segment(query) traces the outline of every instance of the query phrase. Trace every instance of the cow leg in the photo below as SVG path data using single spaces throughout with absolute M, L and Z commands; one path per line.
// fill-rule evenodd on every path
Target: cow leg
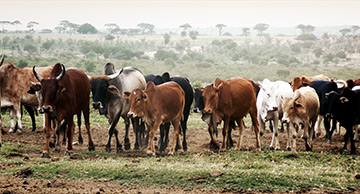
M 14 106 L 14 109 L 16 114 L 18 127 L 17 131 L 20 132 L 21 132 L 22 128 L 22 124 L 21 120 L 22 116 L 21 109 L 21 105 L 17 106 Z
M 277 114 L 274 114 L 274 121 L 273 119 L 274 125 L 272 139 L 270 146 L 271 147 L 268 149 L 273 150 L 275 149 L 278 150 L 280 149 L 278 138 L 278 118 Z M 275 143 L 275 147 L 274 145 Z
M 215 151 L 217 151 L 220 147 L 220 146 L 217 142 L 214 136 L 213 132 L 213 128 L 212 124 L 213 125 L 211 121 L 211 124 L 208 125 L 208 131 L 211 139 L 210 144 L 210 150 Z
M 116 126 L 118 122 L 120 117 L 120 113 L 117 113 L 112 121 L 111 125 L 108 130 L 108 135 L 109 133 L 108 140 L 108 141 L 106 145 L 105 150 L 106 152 L 110 152 L 111 150 L 111 138 L 114 133 L 115 129 L 115 125 Z M 122 151 L 122 150 L 120 142 L 117 141 L 117 151 L 118 153 Z M 116 134 L 115 133 L 117 139 L 118 137 L 116 132 Z
M 90 127 L 89 114 L 89 108 L 88 110 L 87 106 L 85 110 L 83 110 L 83 114 L 86 128 L 88 137 L 88 149 L 89 151 L 93 151 L 95 150 L 95 146 L 92 139 Z M 81 124 L 81 114 L 79 114 L 77 115 L 78 119 L 79 135 L 79 143 L 83 144 L 83 140 L 81 136 L 81 131 L 80 132 Z M 81 140 L 80 138 L 81 137 Z
M 172 146 L 168 154 L 169 155 L 174 155 L 175 148 L 178 140 L 179 141 L 180 141 L 179 136 L 180 132 L 181 116 L 179 119 L 172 121 L 172 125 L 174 126 L 174 133 L 173 137 Z M 182 147 L 181 143 L 180 145 L 179 143 L 179 149 L 181 153 L 183 152 Z
M 244 128 L 244 124 L 243 119 L 240 119 L 236 121 L 238 125 L 239 131 L 239 138 L 236 146 L 236 150 L 237 150 L 239 151 L 241 147 L 243 133 L 245 126 Z
M 78 139 L 79 144 L 81 145 L 83 144 L 83 140 L 81 132 L 81 113 L 80 113 L 78 114 L 77 115 L 77 122 L 79 134 Z M 88 131 L 88 137 L 90 133 Z M 90 145 L 90 142 L 89 143 Z
M 331 130 L 329 130 L 328 139 L 329 143 L 331 143 L 332 134 L 333 134 L 337 127 L 337 120 L 333 118 L 332 121 L 332 123 Z
M 124 144 L 125 150 L 129 150 L 131 146 L 130 141 L 128 135 L 129 134 L 130 120 L 128 117 L 123 117 L 125 121 L 125 129 Z
M 233 146 L 233 142 L 234 144 L 232 137 L 232 131 L 233 127 L 235 130 L 236 125 L 235 127 L 235 123 L 234 121 L 230 121 L 228 129 L 228 134 L 227 145 L 230 150 Z
M 291 123 L 289 124 L 292 132 L 293 144 L 292 148 L 294 152 L 295 150 L 296 152 L 296 145 L 297 131 L 296 129 L 300 128 L 299 127 L 298 125 L 297 128 L 294 126 L 294 123 Z
M 330 118 L 325 118 L 324 121 L 324 125 L 326 132 L 326 136 L 325 136 L 329 143 L 330 143 L 330 138 L 331 140 L 330 135 Z
M 256 147 L 258 151 L 261 151 L 260 136 L 259 128 L 259 124 L 257 120 L 257 114 L 256 105 L 255 103 L 250 111 L 250 113 L 252 124 L 252 126 L 254 130 L 256 137 Z
M 355 132 L 353 140 L 354 139 L 356 141 L 360 140 L 359 139 L 359 129 L 358 125 L 355 125 L 353 128 Z
M 122 153 L 123 152 L 121 143 L 120 142 L 118 136 L 118 131 L 115 127 L 114 132 L 115 138 L 117 146 L 117 153 Z
M 62 126 L 61 123 L 61 121 L 57 121 L 56 120 L 57 124 L 53 126 L 56 126 L 56 130 L 55 128 L 54 133 L 55 138 L 56 138 L 54 142 L 55 142 L 55 146 L 54 147 L 56 152 L 60 152 L 61 147 L 60 144 L 60 132 L 63 131 L 61 130 L 66 131 L 66 126 Z M 64 135 L 64 140 L 65 138 L 65 132 L 63 133 Z
M 50 113 L 46 113 L 45 116 L 45 129 L 44 127 L 45 133 L 45 143 L 43 151 L 41 157 L 44 158 L 50 158 L 49 153 L 49 146 L 51 135 L 51 118 Z
M 304 129 L 304 133 L 303 138 L 305 141 L 306 151 L 312 151 L 311 141 L 309 140 L 313 137 L 310 138 L 310 133 L 309 133 L 311 129 L 311 125 L 310 127 L 309 123 L 305 123 Z M 312 133 L 311 134 L 312 136 Z
M 170 123 L 165 123 L 160 125 L 160 137 L 158 143 L 160 146 L 159 152 L 162 153 L 164 152 L 168 144 L 168 140 L 169 138 L 168 134 L 169 134 Z
M 148 144 L 147 151 L 146 151 L 148 156 L 155 156 L 155 151 L 154 140 L 154 136 L 156 131 L 159 127 L 161 123 L 162 122 L 157 121 L 157 122 L 152 125 L 154 126 L 152 126 L 147 123 L 146 124 L 147 127 L 149 131 L 149 140 Z
M 135 143 L 134 148 L 135 150 L 139 150 L 139 147 L 143 146 L 141 144 L 140 130 L 139 132 L 140 128 L 139 123 L 139 119 L 137 116 L 136 118 L 132 118 L 131 121 L 132 121 L 133 129 L 135 136 Z
M 227 143 L 228 129 L 230 121 L 230 117 L 225 117 L 224 120 L 224 124 L 222 132 L 223 136 L 223 141 L 222 145 L 221 150 L 228 149 Z
M 65 121 L 61 124 L 61 122 L 57 124 L 61 125 L 61 131 L 63 133 L 63 137 L 62 144 L 65 145 L 66 145 L 66 139 L 67 135 L 66 134 L 66 130 L 67 122 Z
M 273 128 L 274 129 L 271 119 L 269 122 L 269 127 L 271 132 L 274 132 Z M 263 133 L 265 130 L 265 123 L 264 126 Z M 260 132 L 261 134 L 261 129 Z M 260 123 L 259 124 L 260 126 Z
M 69 155 L 73 154 L 74 150 L 73 152 L 72 145 L 74 133 L 74 128 L 75 128 L 73 120 L 73 116 L 69 116 L 71 117 L 68 117 L 67 122 L 68 124 L 66 132 L 67 132 L 67 149 L 65 153 L 65 155 Z
M 11 133 L 15 132 L 15 110 L 13 108 L 9 108 L 10 122 L 11 125 L 10 126 L 9 132 Z
M 186 133 L 187 127 L 188 113 L 186 117 L 186 114 L 184 114 L 184 119 L 181 119 L 181 129 L 180 129 L 182 132 L 183 138 L 182 147 L 184 151 L 187 151 Z M 178 150 L 178 146 L 179 142 L 177 142 L 176 150 Z
M 317 118 L 317 120 L 315 126 L 315 133 L 316 137 L 320 137 L 321 133 L 321 125 L 323 118 L 323 116 L 319 114 Z
M 290 144 L 291 146 L 290 132 L 290 127 L 289 123 L 286 123 L 287 135 L 287 145 L 286 149 L 289 151 L 291 151 L 291 147 Z
M 355 148 L 356 150 L 355 146 L 354 135 L 352 128 L 354 127 L 350 127 L 348 128 L 349 130 L 349 136 L 351 144 L 351 147 L 350 154 L 355 154 Z
M 32 121 L 32 130 L 33 132 L 37 129 L 36 128 L 35 116 L 33 107 L 29 106 L 24 106 L 27 111 L 29 114 Z

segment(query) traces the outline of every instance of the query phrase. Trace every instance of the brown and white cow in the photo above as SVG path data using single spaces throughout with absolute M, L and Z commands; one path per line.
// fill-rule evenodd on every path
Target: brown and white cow
M 59 139 L 60 123 L 64 118 L 67 123 L 67 128 L 66 130 L 68 143 L 67 146 L 66 155 L 73 153 L 72 144 L 74 132 L 74 128 L 73 115 L 83 112 L 86 127 L 88 135 L 89 146 L 88 148 L 90 151 L 95 149 L 90 132 L 89 113 L 90 83 L 88 77 L 83 71 L 76 69 L 70 69 L 66 71 L 64 65 L 57 63 L 51 72 L 50 78 L 42 78 L 33 67 L 33 72 L 35 76 L 41 83 L 41 91 L 43 95 L 43 109 L 45 113 L 45 128 L 46 136 L 44 148 L 42 155 L 42 157 L 49 157 L 49 146 L 51 134 L 51 124 L 52 114 L 56 114 L 57 126 L 57 138 L 55 150 L 59 150 L 60 143 Z
M 141 117 L 144 121 L 149 132 L 149 141 L 147 149 L 147 154 L 155 156 L 154 137 L 155 133 L 159 127 L 162 123 L 171 122 L 174 127 L 174 131 L 173 142 L 172 146 L 169 152 L 169 155 L 173 155 L 175 150 L 176 142 L 179 138 L 180 129 L 180 123 L 182 116 L 184 108 L 185 102 L 185 94 L 182 88 L 176 83 L 172 81 L 156 86 L 153 82 L 147 83 L 145 90 L 136 89 L 131 92 L 124 92 L 125 98 L 130 98 L 130 111 L 128 112 L 128 116 L 133 118 L 136 117 Z M 180 143 L 178 150 L 182 150 L 182 146 Z
M 292 150 L 290 149 L 296 150 L 296 141 L 297 133 L 295 127 L 296 124 L 298 126 L 302 125 L 304 129 L 303 137 L 305 140 L 306 151 L 312 151 L 312 139 L 314 131 L 314 127 L 319 113 L 320 106 L 319 99 L 316 92 L 313 88 L 307 86 L 296 90 L 293 97 L 285 97 L 283 104 L 284 112 L 282 121 L 291 124 L 287 132 L 288 137 L 287 142 L 287 150 Z M 293 139 L 293 145 L 291 149 L 290 143 L 291 145 L 290 138 L 290 130 L 292 131 Z
M 242 138 L 242 134 L 244 129 L 243 119 L 249 112 L 251 117 L 252 122 L 252 126 L 255 132 L 256 138 L 256 148 L 261 151 L 260 142 L 260 137 L 259 126 L 257 118 L 256 98 L 256 94 L 252 83 L 249 79 L 245 78 L 234 78 L 224 81 L 218 78 L 217 77 L 213 85 L 209 85 L 201 90 L 205 106 L 204 109 L 204 113 L 215 115 L 217 123 L 224 121 L 224 125 L 222 133 L 223 135 L 223 141 L 221 149 L 227 148 L 228 129 L 230 121 L 232 120 L 236 121 L 239 127 L 240 131 L 239 140 L 237 143 L 236 149 L 239 150 L 241 145 Z M 212 139 L 212 143 L 217 145 L 219 147 L 215 140 L 211 134 Z M 213 130 L 209 130 L 210 133 Z
M 306 86 L 310 85 L 311 82 L 317 80 L 323 80 L 330 81 L 329 77 L 328 77 L 324 75 L 320 74 L 321 75 L 316 75 L 311 77 L 303 76 L 301 78 L 299 77 L 294 77 L 290 83 L 290 84 L 292 87 L 293 91 L 294 91 L 304 86 Z
M 8 62 L 3 64 L 4 56 L 3 56 L 0 63 L 0 107 L 11 107 L 10 111 L 12 115 L 15 114 L 17 118 L 18 130 L 22 130 L 21 115 L 21 105 L 29 106 L 34 107 L 38 107 L 38 102 L 36 96 L 31 94 L 27 93 L 31 85 L 30 83 L 31 81 L 35 82 L 36 80 L 32 72 L 32 68 L 19 68 L 15 67 L 12 63 Z M 39 75 L 43 77 L 49 77 L 53 66 L 47 67 L 39 67 L 38 70 Z M 13 118 L 11 122 L 10 132 L 14 132 L 15 124 Z M 0 113 L 0 127 L 2 121 Z

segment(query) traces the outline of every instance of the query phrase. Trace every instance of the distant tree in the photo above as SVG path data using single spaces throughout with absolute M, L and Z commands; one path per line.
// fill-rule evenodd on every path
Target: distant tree
M 300 24 L 295 27 L 299 29 L 302 31 L 302 34 L 311 34 L 315 29 L 315 27 L 311 25 L 308 25 Z
M 104 25 L 106 27 L 110 34 L 116 34 L 116 29 L 119 29 L 119 26 L 117 24 L 113 23 L 109 23 Z
M 55 32 L 56 31 L 59 33 L 65 33 L 66 30 L 67 29 L 62 26 L 56 26 L 55 28 Z
M 190 37 L 193 41 L 197 39 L 197 37 L 199 34 L 199 32 L 197 31 L 190 31 L 189 34 Z
M 354 26 L 351 26 L 351 28 L 353 35 L 355 35 L 358 29 L 359 31 L 360 27 L 356 25 L 352 25 Z
M 165 47 L 170 41 L 171 36 L 167 33 L 166 33 L 163 35 Z
M 258 31 L 258 36 L 263 36 L 263 32 L 267 30 L 268 29 L 270 25 L 268 24 L 262 23 L 258 23 L 260 24 L 256 24 L 253 28 L 253 29 Z
M 113 35 L 109 34 L 105 36 L 105 40 L 109 40 L 110 41 L 115 39 L 115 37 Z
M 78 30 L 80 26 L 80 25 L 73 23 L 69 23 L 69 29 L 70 35 L 76 32 L 77 30 L 78 32 Z
M 142 34 L 149 33 L 147 34 L 152 34 L 155 27 L 154 25 L 147 23 L 139 23 L 137 26 L 141 29 L 142 33 Z M 147 33 L 146 31 L 147 29 Z
M 227 26 L 224 24 L 218 24 L 214 27 L 217 27 L 219 31 L 219 36 L 223 35 L 222 34 L 222 29 Z
M 127 30 L 127 34 L 130 36 L 136 35 L 140 33 L 141 29 L 133 28 L 131 28 Z
M 192 26 L 190 24 L 186 23 L 184 24 L 179 26 L 179 27 L 184 29 L 183 30 L 181 33 L 181 36 L 184 37 L 187 35 L 187 29 L 192 28 Z
M 10 23 L 13 25 L 15 25 L 16 29 L 16 33 L 18 33 L 18 25 L 19 25 L 23 24 L 18 20 L 16 20 Z
M 4 26 L 12 23 L 8 21 L 0 21 L 0 23 L 2 26 L 2 32 L 5 32 L 6 31 Z
M 349 28 L 342 28 L 344 29 L 340 29 L 339 31 L 342 35 L 343 37 L 346 36 L 347 33 L 351 32 L 351 29 Z
M 52 30 L 48 29 L 42 29 L 40 33 L 47 34 L 53 33 L 52 32 Z
M 59 26 L 63 28 L 61 29 L 64 29 L 64 31 L 62 32 L 66 33 L 66 31 L 69 27 L 70 26 L 70 22 L 67 20 L 62 20 L 59 22 Z
M 250 31 L 249 33 L 250 29 L 251 28 L 244 27 L 246 28 L 242 28 L 242 36 L 245 36 L 246 37 L 250 35 Z
M 86 23 L 81 25 L 80 25 L 78 29 L 77 30 L 78 33 L 83 34 L 95 34 L 97 33 L 97 29 L 92 25 L 88 23 Z
M 35 25 L 39 25 L 39 23 L 34 21 L 30 21 L 27 25 L 27 29 L 28 27 L 30 32 L 35 32 L 34 27 Z
M 299 24 L 295 27 L 301 30 L 303 35 L 304 34 L 305 34 L 306 29 L 305 31 L 306 26 L 303 24 Z

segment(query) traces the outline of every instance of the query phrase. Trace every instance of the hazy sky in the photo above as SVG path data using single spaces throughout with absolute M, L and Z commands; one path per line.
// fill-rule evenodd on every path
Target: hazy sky
M 303 24 L 317 26 L 342 25 L 360 25 L 360 0 L 280 0 L 276 1 L 270 0 L 256 0 L 248 1 L 240 0 L 224 1 L 214 0 L 210 1 L 206 0 L 190 1 L 163 0 L 159 1 L 150 0 L 146 1 L 132 0 L 133 1 L 117 0 L 38 0 L 0 0 L 0 20 L 10 21 L 19 20 L 23 25 L 18 29 L 26 29 L 26 24 L 30 21 L 35 21 L 39 23 L 36 29 L 42 29 L 47 28 L 52 29 L 57 26 L 60 20 L 69 20 L 70 22 L 78 24 L 89 23 L 99 29 L 103 29 L 105 23 L 116 23 L 122 28 L 133 28 L 142 22 L 151 23 L 157 28 L 177 28 L 184 23 L 188 23 L 193 27 L 213 27 L 217 24 L 221 23 L 231 27 L 252 27 L 259 23 L 266 23 L 278 27 L 292 27 L 298 24 Z

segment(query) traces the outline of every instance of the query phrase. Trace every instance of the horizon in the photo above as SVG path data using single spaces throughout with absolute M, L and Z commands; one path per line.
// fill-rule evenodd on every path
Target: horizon
M 110 1 L 80 0 L 73 1 L 69 0 L 53 0 L 49 1 L 41 0 L 0 0 L 0 21 L 12 21 L 18 20 L 23 24 L 16 27 L 20 30 L 25 30 L 28 22 L 35 21 L 39 23 L 36 27 L 37 30 L 42 29 L 49 29 L 53 30 L 58 25 L 61 20 L 67 20 L 72 23 L 81 24 L 88 23 L 100 30 L 106 29 L 105 24 L 110 23 L 115 23 L 121 28 L 137 28 L 137 24 L 142 23 L 149 23 L 155 26 L 155 29 L 178 29 L 180 25 L 188 23 L 194 28 L 215 28 L 215 24 L 224 24 L 229 28 L 247 27 L 251 28 L 260 23 L 265 23 L 275 28 L 294 27 L 299 24 L 310 25 L 317 27 L 336 26 L 351 26 L 360 24 L 360 1 L 347 0 L 343 1 L 334 0 L 326 1 L 322 0 L 312 1 L 298 1 L 294 0 L 286 1 L 282 0 L 274 1 L 266 1 L 262 0 L 250 1 L 207 1 L 203 0 L 193 1 L 179 1 L 173 0 L 167 1 L 161 0 L 141 1 L 137 0 L 133 1 L 114 0 Z M 17 28 L 9 25 L 5 27 L 11 31 Z

